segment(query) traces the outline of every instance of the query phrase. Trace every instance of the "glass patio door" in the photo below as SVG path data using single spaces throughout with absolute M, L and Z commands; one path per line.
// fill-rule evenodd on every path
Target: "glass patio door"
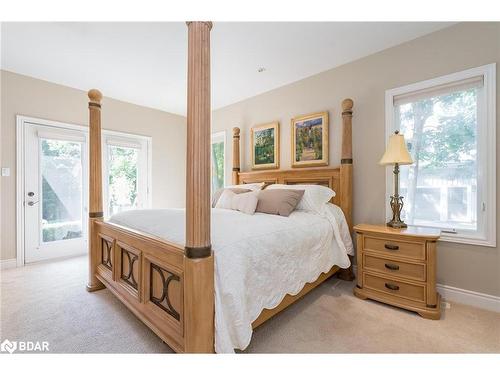
M 25 263 L 55 258 L 87 253 L 87 210 L 86 206 L 87 198 L 87 151 L 86 136 L 84 132 L 34 124 L 27 124 L 25 131 L 25 172 L 24 197 L 25 223 Z

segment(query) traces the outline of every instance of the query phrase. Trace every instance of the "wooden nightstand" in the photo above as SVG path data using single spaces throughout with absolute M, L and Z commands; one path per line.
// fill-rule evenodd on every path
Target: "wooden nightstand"
M 372 299 L 416 312 L 426 319 L 440 319 L 440 296 L 436 291 L 436 243 L 440 236 L 440 230 L 421 228 L 394 229 L 383 225 L 376 225 L 360 224 L 353 227 L 357 235 L 357 285 L 354 289 L 354 294 L 358 297 L 364 299 L 368 298 Z

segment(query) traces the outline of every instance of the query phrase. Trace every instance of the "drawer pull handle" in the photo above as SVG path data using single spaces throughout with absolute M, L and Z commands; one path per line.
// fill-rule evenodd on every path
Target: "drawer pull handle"
M 389 250 L 398 250 L 399 248 L 399 246 L 397 245 L 389 244 L 385 244 L 384 247 Z
M 399 290 L 399 286 L 393 284 L 387 283 L 385 283 L 385 287 L 388 289 L 395 291 Z
M 400 269 L 399 265 L 391 264 L 387 264 L 386 262 L 385 267 L 385 268 L 396 271 Z

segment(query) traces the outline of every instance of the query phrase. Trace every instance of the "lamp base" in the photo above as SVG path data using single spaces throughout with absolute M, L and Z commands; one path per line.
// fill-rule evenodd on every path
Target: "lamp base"
M 397 185 L 395 190 L 396 190 L 395 194 L 391 197 L 390 205 L 393 213 L 392 218 L 387 224 L 387 226 L 394 228 L 407 228 L 407 224 L 404 223 L 401 219 L 401 212 L 403 208 L 403 197 L 399 196 Z
M 386 225 L 390 227 L 399 229 L 400 228 L 407 228 L 407 224 L 402 221 L 398 221 L 392 220 L 386 223 Z

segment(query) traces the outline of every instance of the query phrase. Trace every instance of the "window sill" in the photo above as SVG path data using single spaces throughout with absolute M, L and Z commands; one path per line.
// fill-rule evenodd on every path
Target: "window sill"
M 488 240 L 477 238 L 470 238 L 462 237 L 451 235 L 442 234 L 439 240 L 441 242 L 446 242 L 463 244 L 479 246 L 492 247 L 496 247 L 496 239 Z
M 438 241 L 441 242 L 457 243 L 477 246 L 492 247 L 497 247 L 496 241 L 496 237 L 494 236 L 490 239 L 486 239 L 478 237 L 467 237 L 463 235 L 457 234 L 456 235 L 444 233 L 442 232 L 440 237 Z M 431 227 L 423 225 L 408 225 L 410 226 L 430 228 L 434 228 L 435 229 L 440 230 L 443 228 Z

